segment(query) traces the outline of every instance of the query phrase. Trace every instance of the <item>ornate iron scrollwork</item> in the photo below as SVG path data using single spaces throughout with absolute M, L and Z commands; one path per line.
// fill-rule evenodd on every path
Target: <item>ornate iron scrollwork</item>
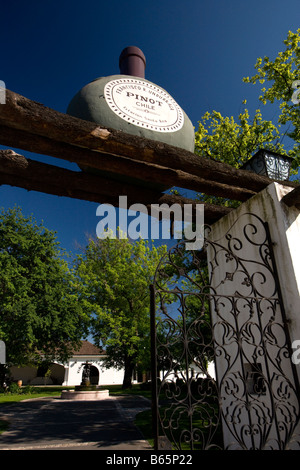
M 156 377 L 153 398 L 154 422 L 157 449 L 162 441 L 174 449 L 285 449 L 294 446 L 299 449 L 299 437 L 296 432 L 300 411 L 299 400 L 300 396 L 297 375 L 291 360 L 291 348 L 269 234 L 267 225 L 257 216 L 248 213 L 244 226 L 242 218 L 238 219 L 238 231 L 233 227 L 219 240 L 213 240 L 210 231 L 210 227 L 206 227 L 203 249 L 199 251 L 186 250 L 184 240 L 172 248 L 159 264 L 151 290 L 152 356 L 152 377 Z

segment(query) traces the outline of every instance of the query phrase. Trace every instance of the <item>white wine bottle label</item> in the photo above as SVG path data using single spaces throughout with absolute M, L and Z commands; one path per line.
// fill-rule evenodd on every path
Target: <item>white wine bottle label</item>
M 158 132 L 175 132 L 181 129 L 184 123 L 184 115 L 182 110 L 173 98 L 163 89 L 151 83 L 135 78 L 122 78 L 109 81 L 105 86 L 104 91 L 104 96 L 110 109 L 122 119 L 136 126 L 151 130 Z

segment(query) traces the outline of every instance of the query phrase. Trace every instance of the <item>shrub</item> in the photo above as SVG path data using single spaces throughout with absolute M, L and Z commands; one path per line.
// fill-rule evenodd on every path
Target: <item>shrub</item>
M 22 393 L 22 389 L 19 387 L 17 383 L 13 382 L 9 385 L 8 389 L 10 393 L 14 394 L 18 394 Z

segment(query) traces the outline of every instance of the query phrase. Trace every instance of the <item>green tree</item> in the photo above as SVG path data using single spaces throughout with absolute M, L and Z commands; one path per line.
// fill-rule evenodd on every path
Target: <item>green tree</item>
M 292 165 L 292 173 L 296 175 L 300 162 L 300 87 L 300 63 L 300 29 L 295 33 L 289 32 L 287 38 L 284 42 L 285 50 L 279 53 L 273 61 L 268 57 L 258 58 L 255 67 L 257 72 L 252 78 L 244 77 L 243 82 L 257 84 L 257 82 L 265 85 L 259 98 L 262 104 L 279 102 L 279 109 L 277 122 L 263 119 L 261 110 L 257 109 L 251 120 L 247 107 L 240 113 L 237 120 L 233 117 L 223 117 L 219 111 L 206 112 L 199 121 L 199 127 L 195 134 L 195 153 L 202 157 L 208 158 L 227 163 L 238 168 L 260 149 L 265 148 L 294 158 Z M 237 202 L 211 196 L 200 194 L 200 199 L 204 201 L 233 206 L 239 205 Z M 293 102 L 292 97 L 296 95 L 299 99 Z M 246 100 L 242 103 L 246 106 Z
M 276 58 L 272 61 L 268 56 L 258 58 L 255 65 L 256 73 L 251 78 L 244 77 L 244 82 L 254 84 L 259 83 L 263 85 L 259 99 L 264 105 L 268 103 L 278 103 L 279 108 L 278 119 L 278 125 L 283 127 L 282 135 L 286 135 L 292 139 L 295 143 L 294 147 L 289 151 L 289 155 L 294 157 L 293 167 L 296 169 L 300 163 L 300 109 L 299 100 L 300 96 L 297 90 L 300 84 L 297 80 L 300 80 L 300 50 L 299 46 L 300 38 L 300 27 L 295 33 L 289 31 L 286 39 L 283 41 L 285 48 L 282 52 L 279 52 Z
M 239 168 L 256 152 L 263 147 L 276 152 L 285 154 L 284 146 L 280 141 L 280 131 L 278 127 L 270 121 L 263 120 L 261 112 L 258 108 L 252 120 L 250 118 L 248 109 L 245 107 L 244 112 L 240 113 L 236 122 L 233 116 L 229 117 L 222 116 L 220 112 L 214 111 L 205 113 L 199 122 L 199 126 L 195 136 L 195 153 L 201 157 L 209 158 L 229 164 L 236 168 Z M 224 198 L 200 194 L 200 199 L 205 202 L 220 204 L 227 206 L 237 206 L 239 202 L 229 200 Z M 242 102 L 245 106 L 246 101 Z
M 90 240 L 83 255 L 77 258 L 77 273 L 79 277 L 86 308 L 91 316 L 91 333 L 96 344 L 105 348 L 107 356 L 106 365 L 124 369 L 123 388 L 130 387 L 134 367 L 138 366 L 145 369 L 149 368 L 150 362 L 149 286 L 160 258 L 166 250 L 165 246 L 150 248 L 148 242 L 141 239 L 135 242 L 121 236 L 114 239 L 110 237 L 94 240 Z
M 7 362 L 16 365 L 24 365 L 32 361 L 39 360 L 42 354 L 47 361 L 56 358 L 63 360 L 68 357 L 73 347 L 77 346 L 85 331 L 85 319 L 76 292 L 77 288 L 74 275 L 69 268 L 57 241 L 55 233 L 36 223 L 33 217 L 24 217 L 19 207 L 7 211 L 1 210 L 0 215 L 0 339 L 6 343 Z
M 223 117 L 220 112 L 214 111 L 212 113 L 206 112 L 199 122 L 198 130 L 195 134 L 195 150 L 198 155 L 227 163 L 238 168 L 250 158 L 250 156 L 261 148 L 266 148 L 279 152 L 284 152 L 284 146 L 279 142 L 280 136 L 279 129 L 270 121 L 263 120 L 261 112 L 257 108 L 254 118 L 250 121 L 249 111 L 245 108 L 244 112 L 239 114 L 237 123 L 233 116 L 229 117 Z

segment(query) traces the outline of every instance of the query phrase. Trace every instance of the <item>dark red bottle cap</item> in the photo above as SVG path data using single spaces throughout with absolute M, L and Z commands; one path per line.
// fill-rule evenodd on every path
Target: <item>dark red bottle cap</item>
M 120 74 L 125 75 L 129 75 L 138 77 L 145 78 L 145 74 L 146 60 L 144 55 L 142 51 L 138 47 L 134 46 L 129 46 L 124 49 L 120 55 L 119 62 Z

